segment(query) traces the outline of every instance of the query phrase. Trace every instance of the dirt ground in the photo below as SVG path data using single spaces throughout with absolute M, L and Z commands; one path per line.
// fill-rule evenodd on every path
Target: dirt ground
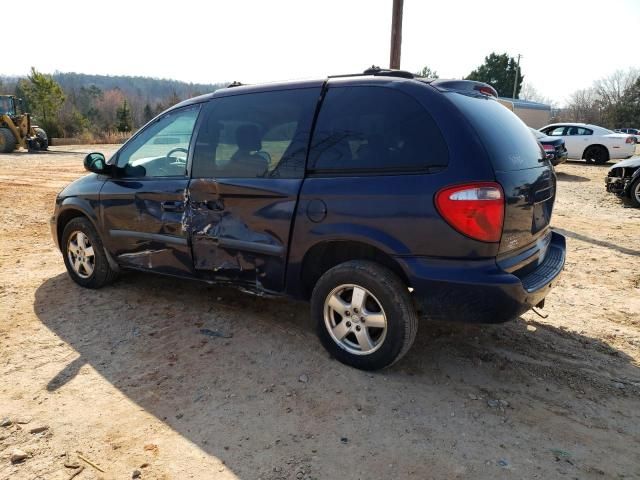
M 48 224 L 56 192 L 81 174 L 84 153 L 97 149 L 109 154 L 115 147 L 65 146 L 44 154 L 19 153 L 0 157 L 0 426 L 0 479 L 68 479 L 77 471 L 64 463 L 84 466 L 75 479 L 130 479 L 137 469 L 142 479 L 329 479 L 640 478 L 640 210 L 625 207 L 604 189 L 603 180 L 609 167 L 573 162 L 558 166 L 558 197 L 552 225 L 567 236 L 568 258 L 564 275 L 547 300 L 545 320 L 530 312 L 507 325 L 485 326 L 422 322 L 414 349 L 393 368 L 377 373 L 365 373 L 346 367 L 329 358 L 313 334 L 307 305 L 278 299 L 256 298 L 230 289 L 136 273 L 125 274 L 114 285 L 96 292 L 79 288 L 66 275 L 60 253 L 53 247 Z M 15 465 L 9 458 L 16 448 L 29 456 Z M 202 335 L 201 328 L 219 332 L 220 337 Z

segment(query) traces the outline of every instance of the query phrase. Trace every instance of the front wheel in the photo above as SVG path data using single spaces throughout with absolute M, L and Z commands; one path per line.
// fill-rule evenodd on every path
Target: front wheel
M 0 128 L 0 153 L 10 153 L 14 151 L 17 143 L 15 138 L 12 132 L 7 128 Z
M 65 227 L 62 236 L 61 247 L 65 264 L 69 275 L 76 283 L 86 288 L 99 288 L 111 282 L 116 277 L 116 273 L 110 266 L 100 238 L 94 227 L 87 218 L 73 218 Z
M 311 314 L 315 321 L 318 335 L 324 347 L 336 358 L 343 363 L 364 370 L 376 370 L 392 365 L 405 355 L 415 340 L 417 329 L 417 314 L 407 287 L 397 275 L 385 267 L 370 261 L 357 260 L 343 263 L 327 271 L 318 281 L 313 291 L 311 303 Z

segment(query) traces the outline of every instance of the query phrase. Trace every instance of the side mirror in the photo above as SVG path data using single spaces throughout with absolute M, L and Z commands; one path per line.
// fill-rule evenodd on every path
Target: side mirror
M 94 152 L 87 155 L 84 160 L 84 168 L 88 171 L 99 174 L 107 174 L 111 171 L 111 166 L 106 163 L 106 160 L 103 154 L 98 152 Z

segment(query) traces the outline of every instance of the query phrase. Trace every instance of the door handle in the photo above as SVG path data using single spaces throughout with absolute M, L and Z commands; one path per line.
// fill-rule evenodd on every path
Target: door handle
M 161 205 L 162 210 L 166 212 L 182 212 L 183 210 L 183 202 L 168 201 L 166 202 L 162 202 Z

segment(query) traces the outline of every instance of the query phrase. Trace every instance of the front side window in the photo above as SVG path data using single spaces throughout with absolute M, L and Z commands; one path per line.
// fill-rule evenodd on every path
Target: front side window
M 253 93 L 217 98 L 210 101 L 196 140 L 192 172 L 193 178 L 301 178 L 304 174 L 306 154 L 313 117 L 320 93 L 320 87 Z
M 189 107 L 169 112 L 142 131 L 122 148 L 118 155 L 117 166 L 122 175 L 126 177 L 160 177 L 183 176 L 187 175 L 187 161 L 191 137 L 200 108 L 199 104 Z
M 386 87 L 369 86 L 331 87 L 325 96 L 314 133 L 309 160 L 309 168 L 318 171 L 382 171 L 423 170 L 428 168 L 445 166 L 448 162 L 448 149 L 439 129 L 425 108 L 409 95 Z

